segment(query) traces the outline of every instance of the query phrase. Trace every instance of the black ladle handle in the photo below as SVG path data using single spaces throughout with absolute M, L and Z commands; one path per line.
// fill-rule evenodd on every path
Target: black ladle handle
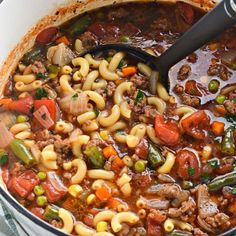
M 223 0 L 213 9 L 207 14 L 203 17 L 195 24 L 180 38 L 176 42 L 176 43 L 163 53 L 158 59 L 158 65 L 161 68 L 165 68 L 165 72 L 167 75 L 168 70 L 174 65 L 181 60 L 214 38 L 225 30 L 233 26 L 236 22 L 236 0 Z

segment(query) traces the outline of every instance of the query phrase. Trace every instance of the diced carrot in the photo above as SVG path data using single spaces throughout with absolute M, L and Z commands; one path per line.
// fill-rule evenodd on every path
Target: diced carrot
M 108 146 L 103 149 L 103 153 L 104 157 L 109 158 L 114 155 L 117 155 L 117 153 L 115 149 L 113 148 L 115 147 L 109 146 Z
M 58 38 L 56 41 L 57 44 L 62 43 L 66 44 L 64 45 L 69 45 L 70 44 L 70 40 L 65 36 L 61 36 L 63 37 Z
M 224 128 L 225 124 L 223 122 L 215 121 L 212 123 L 212 130 L 214 134 L 219 136 L 220 135 L 224 132 Z
M 10 98 L 2 98 L 4 99 L 0 99 L 0 107 L 3 106 L 3 107 L 7 107 L 8 104 L 12 102 L 12 99 Z
M 120 159 L 117 155 L 113 157 L 115 158 L 114 159 L 111 164 L 111 169 L 114 171 L 118 171 L 123 167 L 124 167 L 125 164 L 124 163 L 122 159 Z
M 114 81 L 117 86 L 126 80 L 123 79 L 119 79 Z
M 137 71 L 136 67 L 132 66 L 130 66 L 128 67 L 122 68 L 122 72 L 124 77 L 125 77 L 135 74 Z
M 235 202 L 231 204 L 230 203 L 229 210 L 230 212 L 235 215 L 236 213 L 236 202 Z
M 100 187 L 99 189 L 97 189 L 95 193 L 98 199 L 100 199 L 102 201 L 107 201 L 111 196 L 111 194 L 109 190 L 106 186 L 104 186 Z
M 108 201 L 107 207 L 110 209 L 117 210 L 117 207 L 122 204 L 121 200 L 119 200 L 116 198 L 111 197 Z
M 226 114 L 226 110 L 224 106 L 222 105 L 216 105 L 215 108 L 218 113 L 223 116 Z

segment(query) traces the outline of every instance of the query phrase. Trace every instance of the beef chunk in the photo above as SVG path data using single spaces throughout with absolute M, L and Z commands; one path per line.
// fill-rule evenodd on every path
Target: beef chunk
M 186 94 L 184 95 L 183 95 L 180 97 L 182 101 L 182 103 L 189 106 L 196 107 L 196 108 L 200 106 L 201 102 L 199 98 L 198 97 L 194 97 Z
M 227 67 L 221 64 L 212 64 L 214 65 L 210 65 L 207 72 L 209 76 L 217 76 L 223 80 L 225 81 L 228 80 L 232 73 L 227 69 Z
M 164 212 L 157 210 L 151 210 L 149 214 L 148 213 L 147 222 L 147 235 L 150 236 L 163 236 L 164 234 L 163 230 L 161 226 L 161 224 L 166 218 L 166 214 Z
M 162 31 L 166 32 L 170 30 L 171 28 L 171 23 L 169 19 L 165 17 L 162 17 L 158 18 L 156 21 L 155 19 L 151 25 L 151 28 L 156 31 Z
M 134 86 L 140 88 L 142 88 L 144 90 L 148 88 L 149 80 L 146 76 L 136 74 L 130 78 L 130 82 L 133 82 Z
M 121 8 L 114 10 L 110 10 L 108 13 L 108 20 L 112 21 L 111 20 L 119 19 L 125 17 L 129 15 L 129 12 L 123 8 Z
M 236 115 L 236 101 L 235 103 L 233 99 L 233 101 L 227 100 L 226 100 L 224 104 L 225 107 L 228 112 L 234 115 Z
M 96 46 L 98 42 L 97 39 L 97 38 L 94 34 L 89 31 L 84 32 L 80 37 L 79 37 L 82 42 L 84 48 L 90 48 Z
M 114 82 L 110 81 L 109 83 L 108 81 L 107 89 L 107 93 L 108 97 L 114 96 L 113 95 L 116 89 L 116 84 Z
M 34 62 L 31 67 L 32 72 L 36 74 L 41 73 L 45 73 L 47 71 L 44 65 L 41 61 L 37 61 L 38 60 L 34 61 Z
M 196 63 L 197 59 L 197 54 L 195 53 L 190 54 L 187 58 L 187 61 L 191 63 Z
M 208 236 L 208 234 L 203 232 L 203 231 L 198 228 L 194 228 L 193 232 L 194 230 L 193 234 L 194 232 L 194 236 Z
M 188 78 L 189 75 L 191 71 L 191 67 L 187 64 L 183 64 L 185 65 L 182 65 L 178 72 L 177 79 L 182 81 Z

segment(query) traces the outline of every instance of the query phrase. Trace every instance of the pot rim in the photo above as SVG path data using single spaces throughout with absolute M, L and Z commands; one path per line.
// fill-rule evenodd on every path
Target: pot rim
M 4 64 L 0 68 L 0 75 L 1 77 L 5 74 L 3 81 L 1 81 L 0 90 L 0 97 L 3 90 L 3 86 L 2 85 L 14 68 L 9 71 L 7 68 L 10 64 L 9 62 L 13 59 L 13 54 L 18 51 L 23 45 L 23 49 L 22 53 L 26 51 L 29 48 L 25 46 L 25 42 L 31 38 L 35 38 L 35 36 L 39 32 L 44 28 L 50 25 L 54 25 L 55 18 L 59 20 L 60 14 L 65 14 L 74 15 L 71 17 L 67 15 L 68 19 L 72 18 L 78 15 L 82 14 L 87 11 L 87 10 L 83 11 L 79 13 L 72 13 L 76 8 L 80 7 L 82 8 L 91 3 L 97 2 L 94 0 L 89 0 L 83 2 L 77 1 L 80 3 L 69 4 L 67 3 L 61 7 L 54 9 L 53 13 L 46 16 L 40 20 L 38 22 L 24 37 L 20 42 L 14 49 L 10 51 L 10 53 L 6 59 Z M 0 175 L 0 196 L 5 199 L 16 211 L 23 215 L 31 221 L 43 228 L 49 232 L 54 234 L 58 236 L 66 236 L 70 235 L 60 230 L 43 220 L 36 216 L 14 199 L 13 196 L 9 194 L 7 189 L 5 189 L 1 182 L 3 182 Z M 174 3 L 179 2 L 187 2 L 191 4 L 196 7 L 200 8 L 205 11 L 211 9 L 212 5 L 210 6 L 206 5 L 198 6 L 200 4 L 196 4 L 196 2 L 189 0 L 150 0 L 150 1 L 163 3 L 166 2 Z M 146 2 L 150 2 L 147 0 L 126 0 L 116 1 L 114 0 L 109 3 L 99 4 L 103 6 L 96 7 L 92 7 L 92 9 L 99 8 L 105 6 L 111 6 L 114 4 L 133 2 L 139 2 L 141 1 Z M 235 227 L 218 236 L 236 236 L 236 227 Z M 209 0 L 209 3 L 215 4 L 221 0 Z M 59 17 L 55 16 L 55 12 L 59 12 Z M 1 167 L 0 169 L 0 173 L 1 175 Z M 67 20 L 61 21 L 63 22 Z

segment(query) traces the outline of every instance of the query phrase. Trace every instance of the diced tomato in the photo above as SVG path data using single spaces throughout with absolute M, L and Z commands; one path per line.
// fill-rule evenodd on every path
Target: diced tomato
M 10 180 L 11 182 L 10 186 L 12 191 L 17 194 L 21 197 L 26 197 L 40 181 L 35 173 L 32 170 L 28 170 L 24 172 L 24 173 L 17 177 L 14 177 Z
M 7 167 L 5 166 L 3 166 L 2 169 L 2 178 L 5 184 L 8 185 L 9 179 L 9 171 Z
M 200 177 L 202 172 L 201 163 L 198 156 L 197 156 L 192 152 L 188 150 L 182 150 L 178 152 L 176 156 L 176 161 L 178 168 L 177 172 L 180 178 L 185 179 L 191 179 L 195 180 L 199 178 Z
M 147 235 L 150 236 L 164 236 L 164 232 L 161 226 L 158 222 L 153 219 L 149 217 L 148 216 L 147 223 Z
M 59 200 L 67 193 L 67 189 L 64 185 L 63 183 L 56 174 L 56 173 L 52 171 L 47 173 L 47 177 L 46 182 L 45 181 L 42 185 L 45 191 L 45 193 L 47 197 L 49 202 L 54 202 Z
M 193 23 L 194 15 L 194 11 L 191 5 L 188 4 L 183 2 L 179 2 L 178 5 L 178 7 L 180 11 L 181 15 L 186 23 L 190 25 Z
M 169 120 L 165 121 L 163 116 L 161 115 L 157 115 L 155 119 L 155 129 L 156 135 L 164 145 L 172 146 L 178 144 L 180 141 L 181 136 L 180 135 L 180 131 L 177 123 L 174 122 Z
M 27 97 L 17 100 L 10 102 L 7 106 L 8 109 L 14 111 L 25 114 L 29 115 L 33 106 L 34 101 L 32 96 L 27 96 Z
M 34 215 L 35 215 L 41 219 L 43 218 L 44 210 L 43 208 L 35 207 L 30 210 Z
M 57 115 L 56 104 L 55 100 L 47 99 L 42 99 L 40 100 L 35 100 L 34 103 L 34 109 L 35 111 L 39 109 L 42 106 L 46 106 L 54 123 L 56 123 L 57 119 Z
M 148 151 L 149 147 L 148 142 L 146 139 L 142 138 L 140 142 L 136 147 L 135 150 L 135 154 L 139 156 L 140 158 L 145 159 L 146 159 L 148 155 Z
M 205 112 L 201 110 L 196 112 L 184 119 L 183 119 L 181 123 L 182 127 L 187 134 L 197 139 L 201 140 L 205 138 L 207 134 L 207 130 L 211 129 L 210 128 L 210 120 L 209 118 Z
M 38 34 L 36 38 L 36 42 L 42 44 L 47 44 L 51 42 L 52 42 L 56 35 L 58 31 L 59 30 L 55 27 L 51 27 L 47 28 L 43 30 Z
M 202 96 L 202 95 L 198 88 L 196 81 L 192 80 L 190 80 L 186 82 L 185 87 L 185 92 L 188 94 L 196 96 Z

